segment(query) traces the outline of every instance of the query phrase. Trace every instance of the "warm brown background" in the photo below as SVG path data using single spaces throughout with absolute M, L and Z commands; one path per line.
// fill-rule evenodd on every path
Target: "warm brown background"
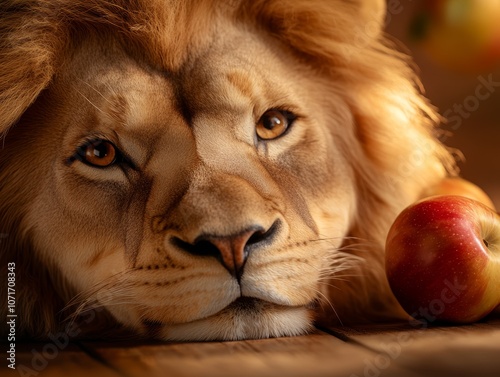
M 445 141 L 448 146 L 460 149 L 465 157 L 465 161 L 460 164 L 462 175 L 482 187 L 493 199 L 498 209 L 500 209 L 500 163 L 499 154 L 500 132 L 500 87 L 498 87 L 487 100 L 481 101 L 477 110 L 471 113 L 469 119 L 463 119 L 460 127 L 454 131 L 452 136 Z M 496 82 L 500 82 L 500 66 L 492 72 L 480 72 L 466 75 L 455 73 L 441 67 L 428 55 L 412 42 L 409 36 L 409 28 L 410 22 L 421 2 L 417 0 L 389 0 L 388 5 L 389 15 L 387 19 L 386 29 L 388 33 L 397 37 L 411 52 L 419 69 L 420 73 L 427 95 L 442 114 L 453 108 L 454 104 L 463 104 L 465 99 L 469 96 L 473 96 L 477 86 L 481 84 L 478 77 L 483 76 L 486 80 L 491 73 Z M 443 128 L 449 130 L 445 125 Z

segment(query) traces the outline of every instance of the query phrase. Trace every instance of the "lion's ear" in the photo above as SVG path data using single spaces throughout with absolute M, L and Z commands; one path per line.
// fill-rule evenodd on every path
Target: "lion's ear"
M 0 4 L 0 129 L 0 137 L 14 124 L 50 81 L 54 72 L 55 61 L 62 43 L 63 39 L 57 28 L 56 24 L 37 2 L 29 2 L 7 0 L 3 0 Z
M 368 27 L 373 26 L 373 30 L 377 30 L 380 34 L 384 26 L 384 24 L 386 13 L 386 0 L 351 0 L 355 5 L 359 7 L 360 11 L 359 12 L 360 22 L 362 22 Z
M 324 66 L 350 66 L 354 60 L 362 60 L 367 58 L 362 54 L 377 45 L 377 41 L 381 39 L 385 15 L 385 0 L 297 0 L 293 1 L 273 0 L 255 0 L 253 1 L 242 1 L 239 8 L 239 16 L 247 22 L 253 23 L 266 30 L 272 35 L 301 54 L 325 63 Z

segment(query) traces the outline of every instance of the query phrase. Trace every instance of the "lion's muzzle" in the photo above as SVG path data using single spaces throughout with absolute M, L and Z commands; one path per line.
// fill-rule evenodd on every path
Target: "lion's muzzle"
M 254 225 L 238 233 L 228 235 L 202 234 L 197 237 L 193 243 L 187 242 L 178 237 L 172 237 L 171 242 L 174 245 L 194 255 L 205 256 L 212 256 L 219 260 L 226 269 L 236 278 L 240 280 L 243 270 L 246 261 L 251 252 L 270 243 L 279 230 L 281 221 L 277 220 L 266 230 L 260 225 Z

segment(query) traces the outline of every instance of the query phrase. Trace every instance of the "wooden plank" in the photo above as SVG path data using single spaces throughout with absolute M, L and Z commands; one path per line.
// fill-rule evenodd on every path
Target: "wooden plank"
M 59 347 L 55 344 L 51 342 L 47 343 L 23 343 L 19 342 L 16 346 L 16 370 L 8 368 L 3 361 L 0 370 L 0 376 L 5 377 L 15 376 L 50 377 L 86 377 L 90 376 L 97 377 L 117 377 L 120 375 L 111 368 L 96 360 L 90 356 L 76 344 L 69 344 Z
M 214 376 L 236 376 L 240 377 L 251 376 L 309 376 L 363 376 L 366 360 L 372 359 L 372 352 L 355 345 L 346 343 L 330 335 L 319 331 L 314 334 L 298 337 L 228 342 L 137 344 L 133 347 L 121 344 L 86 343 L 86 347 L 91 348 L 109 363 L 129 377 L 144 376 L 167 376 L 171 377 L 188 376 L 205 377 Z M 401 376 L 401 370 L 395 364 L 386 369 L 386 376 Z
M 331 332 L 373 351 L 371 365 L 384 358 L 391 365 L 396 365 L 406 371 L 412 371 L 423 376 L 487 376 L 496 377 L 500 376 L 500 319 L 493 319 L 487 322 L 464 326 L 431 327 L 424 329 L 420 329 L 406 323 L 372 327 L 342 328 L 332 328 Z M 383 372 L 384 368 L 375 368 L 372 375 L 376 372 Z
M 68 376 L 150 376 L 250 376 L 348 376 L 352 377 L 405 376 L 465 376 L 472 375 L 497 377 L 500 373 L 500 319 L 468 326 L 433 327 L 422 331 L 405 323 L 348 328 L 336 328 L 329 330 L 338 337 L 319 331 L 311 335 L 299 337 L 231 342 L 177 343 L 145 342 L 123 342 L 117 343 L 85 342 L 82 349 L 73 343 L 53 355 L 44 343 L 24 344 L 17 345 L 17 367 L 26 366 L 22 373 L 1 369 L 0 376 L 32 375 L 45 377 Z M 37 355 L 48 356 L 46 366 Z

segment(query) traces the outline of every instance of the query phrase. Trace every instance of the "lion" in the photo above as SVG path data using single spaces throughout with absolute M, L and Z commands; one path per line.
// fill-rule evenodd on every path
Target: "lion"
M 397 319 L 405 315 L 390 291 L 384 272 L 384 244 L 388 229 L 400 211 L 458 174 L 455 153 L 439 142 L 441 116 L 423 95 L 410 58 L 398 51 L 383 34 L 384 4 L 383 0 L 252 0 L 3 0 L 0 5 L 0 123 L 2 146 L 0 153 L 0 217 L 2 277 L 7 274 L 7 266 L 15 266 L 17 335 L 41 339 L 62 330 L 79 337 L 112 337 L 124 332 L 138 336 L 178 341 L 247 339 L 298 335 L 309 332 L 314 325 Z

